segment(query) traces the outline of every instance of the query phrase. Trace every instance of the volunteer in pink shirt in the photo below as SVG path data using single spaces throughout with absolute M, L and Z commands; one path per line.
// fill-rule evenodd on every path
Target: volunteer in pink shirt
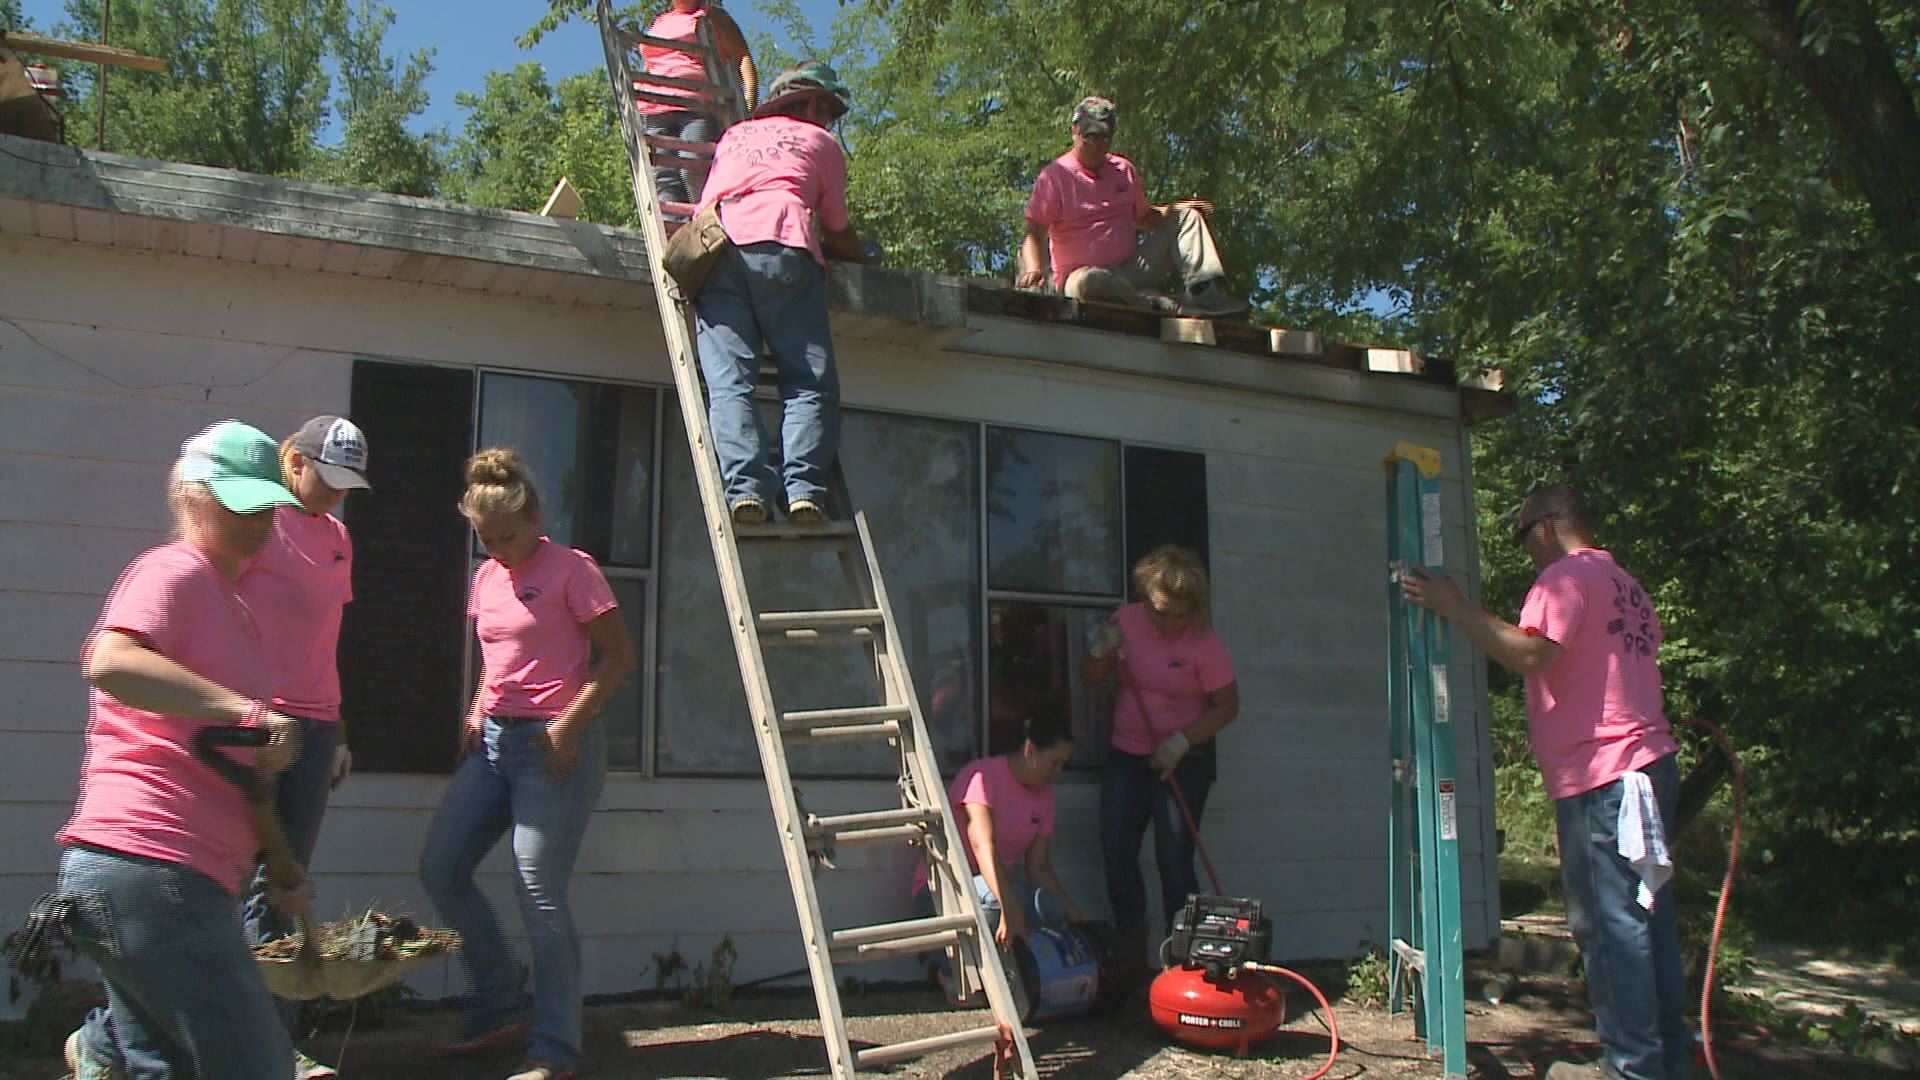
M 826 477 L 838 444 L 839 390 L 826 298 L 826 252 L 843 261 L 865 262 L 863 250 L 846 212 L 846 158 L 827 128 L 849 109 L 850 96 L 829 65 L 811 61 L 778 75 L 753 117 L 730 128 L 718 143 L 713 171 L 702 196 L 703 204 L 719 203 L 719 216 L 732 246 L 711 271 L 695 300 L 699 356 L 708 391 L 711 428 L 730 512 L 738 524 L 764 523 L 783 496 L 791 522 L 816 523 L 826 516 Z M 761 356 L 773 353 L 783 408 L 781 439 L 784 476 L 776 476 L 769 463 L 766 435 L 752 397 Z
M 302 753 L 277 779 L 274 805 L 290 851 L 303 869 L 309 867 L 331 790 L 343 782 L 351 766 L 340 716 L 341 697 L 336 657 L 343 607 L 351 598 L 352 545 L 344 524 L 333 513 L 349 490 L 366 488 L 367 446 L 361 429 L 340 416 L 324 415 L 312 418 L 280 444 L 282 481 L 301 501 L 275 514 L 272 537 L 242 573 L 236 587 L 256 618 L 274 676 L 273 707 L 301 721 Z M 243 910 L 252 939 L 262 943 L 293 933 L 292 921 L 278 915 L 267 902 L 264 867 L 255 876 Z M 336 1075 L 336 1071 L 295 1050 L 297 1080 L 319 1080 Z M 298 1041 L 296 1002 L 282 1001 L 279 1008 L 291 1037 Z
M 78 804 L 56 840 L 64 846 L 57 889 L 36 908 L 37 923 L 58 928 L 103 973 L 108 1002 L 67 1039 L 66 1056 L 71 1073 L 84 1080 L 121 1076 L 222 1080 L 288 1075 L 292 1049 L 235 913 L 242 886 L 252 877 L 259 843 L 241 791 L 195 755 L 194 736 L 206 727 L 239 724 L 267 727 L 273 740 L 262 750 L 228 752 L 267 771 L 283 770 L 299 751 L 299 724 L 271 710 L 268 653 L 255 620 L 234 581 L 270 538 L 276 507 L 298 503 L 283 483 L 272 439 L 246 424 L 228 419 L 187 441 L 169 480 L 168 499 L 178 539 L 142 553 L 123 571 L 81 653 L 81 671 L 91 686 Z M 283 912 L 302 910 L 312 896 L 305 882 L 267 897 Z
M 1579 492 L 1563 484 L 1534 490 L 1521 505 L 1515 537 L 1538 571 L 1517 625 L 1500 620 L 1469 600 L 1451 580 L 1411 567 L 1402 578 L 1402 594 L 1459 627 L 1485 655 L 1524 677 L 1529 737 L 1555 810 L 1568 923 L 1580 946 L 1605 1066 L 1556 1065 L 1553 1076 L 1617 1076 L 1633 1080 L 1679 1080 L 1689 1075 L 1693 1042 L 1685 1017 L 1688 1003 L 1671 880 L 1647 883 L 1642 868 L 1622 853 L 1623 843 L 1664 843 L 1664 824 L 1675 814 L 1680 780 L 1655 657 L 1663 635 L 1649 594 L 1596 543 L 1594 520 Z M 1633 803 L 1642 827 L 1634 837 L 1622 833 L 1622 803 Z
M 650 37 L 695 42 L 700 21 L 707 21 L 722 64 L 738 71 L 744 103 L 750 113 L 757 96 L 758 75 L 748 45 L 735 20 L 714 0 L 670 0 L 668 7 L 657 16 L 645 31 Z M 636 102 L 646 135 L 695 142 L 711 142 L 721 128 L 716 115 L 659 99 L 689 99 L 696 92 L 682 87 L 638 82 L 635 91 L 647 95 Z M 655 186 L 662 198 L 688 204 L 698 198 L 705 173 L 695 156 L 655 147 L 655 161 L 684 160 L 685 167 L 656 167 Z M 707 76 L 701 56 L 664 46 L 642 45 L 640 50 L 645 69 L 650 74 L 705 83 Z
M 1248 304 L 1223 289 L 1224 273 L 1207 219 L 1214 207 L 1205 199 L 1189 198 L 1159 206 L 1149 205 L 1132 162 L 1109 151 L 1117 124 L 1117 108 L 1109 99 L 1089 96 L 1076 105 L 1071 118 L 1072 148 L 1044 167 L 1035 182 L 1026 210 L 1027 230 L 1021 246 L 1021 270 L 1016 287 L 1035 290 L 1050 283 L 1053 290 L 1075 299 L 1117 303 L 1203 317 L 1245 312 Z M 1157 292 L 1166 277 L 1177 272 L 1183 285 L 1178 300 Z
M 598 711 L 634 664 L 634 649 L 614 595 L 592 556 L 541 536 L 539 500 L 526 464 L 513 449 L 483 449 L 469 460 L 461 508 L 489 556 L 474 573 L 468 609 L 480 644 L 481 679 L 462 729 L 462 758 L 431 826 L 420 866 L 421 879 L 441 916 L 463 937 L 462 959 L 469 977 L 461 1039 L 444 1049 L 450 1055 L 490 1052 L 526 1038 L 526 1061 L 510 1080 L 560 1080 L 575 1076 L 584 1063 L 579 942 L 568 904 L 570 877 L 604 777 L 606 748 Z M 495 913 L 472 879 L 479 862 L 511 831 L 516 888 L 532 960 L 533 1010 L 531 1026 L 515 1018 L 521 979 Z
M 1063 720 L 1046 712 L 1027 716 L 1017 751 L 976 760 L 963 767 L 948 787 L 949 804 L 961 815 L 962 832 L 974 889 L 998 944 L 1005 950 L 1036 926 L 1058 927 L 1087 920 L 1055 873 L 1050 856 L 1055 817 L 1054 782 L 1073 754 L 1072 734 Z M 924 918 L 935 913 L 925 862 L 917 868 L 913 889 L 917 909 Z M 944 981 L 944 953 L 936 965 Z
M 1210 622 L 1210 586 L 1206 570 L 1194 551 L 1168 544 L 1152 552 L 1133 568 L 1133 590 L 1138 600 L 1122 607 L 1100 629 L 1081 672 L 1084 680 L 1097 685 L 1118 678 L 1110 747 L 1103 770 L 1100 807 L 1103 859 L 1114 925 L 1120 936 L 1122 962 L 1131 966 L 1144 958 L 1149 934 L 1145 886 L 1139 867 L 1141 842 L 1151 821 L 1167 930 L 1189 894 L 1200 891 L 1194 864 L 1196 838 L 1187 827 L 1167 780 L 1176 780 L 1198 827 L 1217 773 L 1216 736 L 1238 716 L 1238 686 L 1228 651 Z

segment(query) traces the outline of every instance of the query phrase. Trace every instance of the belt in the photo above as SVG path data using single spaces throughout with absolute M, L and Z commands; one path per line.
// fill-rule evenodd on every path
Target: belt
M 491 714 L 488 718 L 503 727 L 526 723 L 545 723 L 555 718 L 546 716 L 530 716 Z

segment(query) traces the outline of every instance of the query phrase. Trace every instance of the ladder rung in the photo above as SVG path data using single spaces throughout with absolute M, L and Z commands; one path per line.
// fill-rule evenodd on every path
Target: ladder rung
M 690 140 L 661 135 L 642 135 L 642 142 L 654 149 L 711 158 L 716 151 L 717 143 L 712 141 Z
M 1004 1037 L 999 1027 L 984 1027 L 860 1050 L 855 1054 L 856 1068 L 860 1069 L 889 1064 L 951 1049 L 981 1044 L 996 1043 Z
M 636 91 L 643 90 L 649 84 L 704 92 L 717 97 L 726 89 L 704 79 L 692 79 L 663 75 L 642 69 L 631 72 L 633 87 Z
M 761 645 L 769 647 L 780 646 L 819 645 L 823 646 L 868 645 L 875 639 L 872 629 L 862 627 L 847 631 L 822 631 L 811 629 L 792 629 L 775 632 L 764 632 L 760 635 Z
M 796 730 L 806 728 L 886 721 L 902 722 L 910 719 L 911 713 L 907 706 L 881 705 L 794 711 L 783 713 L 781 719 L 783 727 Z
M 703 57 L 710 51 L 708 47 L 693 41 L 658 37 L 647 33 L 629 30 L 620 30 L 617 35 L 628 48 L 647 46 L 684 52 Z
M 689 219 L 693 217 L 698 208 L 695 204 L 665 200 L 658 200 L 657 204 L 662 214 L 676 216 Z
M 828 742 L 879 739 L 890 740 L 900 738 L 901 726 L 895 720 L 886 722 L 793 729 L 785 729 L 785 734 L 791 739 L 798 741 Z
M 976 928 L 972 914 L 954 915 L 941 915 L 851 928 L 832 932 L 829 936 L 829 947 L 837 950 L 892 941 L 902 941 L 941 933 L 947 931 L 967 931 Z
M 812 815 L 805 826 L 808 833 L 822 835 L 850 830 L 861 830 L 884 826 L 907 825 L 938 822 L 942 816 L 936 807 L 902 807 L 884 810 L 833 815 Z
M 884 617 L 878 608 L 857 609 L 774 612 L 761 613 L 757 618 L 759 628 L 764 631 L 773 631 L 799 629 L 830 629 L 880 626 Z
M 724 116 L 732 95 L 719 97 L 703 94 L 692 96 L 674 95 L 636 89 L 631 93 L 635 100 L 664 105 L 680 109 L 712 113 Z
M 836 539 L 856 535 L 857 530 L 853 523 L 848 521 L 825 521 L 811 524 L 775 523 L 756 525 L 736 525 L 734 531 L 738 539 L 769 539 L 802 540 Z

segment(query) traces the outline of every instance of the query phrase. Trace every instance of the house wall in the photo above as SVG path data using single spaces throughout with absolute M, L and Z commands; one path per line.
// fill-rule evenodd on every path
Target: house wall
M 366 357 L 671 384 L 653 309 L 589 307 L 16 236 L 0 236 L 0 256 L 15 268 L 0 306 L 0 606 L 0 728 L 10 747 L 0 762 L 0 925 L 13 926 L 50 883 L 59 853 L 51 840 L 74 800 L 86 696 L 74 660 L 108 588 L 133 554 L 165 539 L 164 476 L 181 440 L 211 421 L 232 415 L 279 433 L 318 411 L 348 411 L 351 361 Z M 1204 832 L 1230 892 L 1263 897 L 1275 918 L 1277 956 L 1342 956 L 1384 936 L 1386 899 L 1385 522 L 1381 455 L 1402 438 L 1441 450 L 1447 550 L 1473 565 L 1462 431 L 1449 421 L 1101 372 L 1094 368 L 841 341 L 847 403 L 1205 451 L 1218 627 L 1236 658 L 1244 712 L 1228 734 Z M 613 773 L 587 838 L 573 889 L 590 993 L 651 987 L 651 955 L 677 948 L 689 963 L 703 960 L 724 932 L 738 946 L 737 982 L 798 967 L 804 962 L 760 780 L 657 779 Z M 445 778 L 366 773 L 335 792 L 315 863 L 321 918 L 368 906 L 426 912 L 413 867 Z M 1497 933 L 1487 706 L 1482 666 L 1454 649 L 1466 945 L 1480 946 Z M 864 848 L 817 881 L 833 926 L 902 917 L 908 852 Z M 1055 857 L 1066 883 L 1089 908 L 1103 909 L 1092 782 L 1063 782 Z M 814 813 L 889 806 L 886 784 L 814 781 L 806 789 Z M 505 911 L 513 906 L 503 852 L 483 866 L 483 884 Z M 457 970 L 445 963 L 414 979 L 430 997 L 457 991 Z M 1091 330 L 1079 336 L 1093 352 L 1108 338 Z

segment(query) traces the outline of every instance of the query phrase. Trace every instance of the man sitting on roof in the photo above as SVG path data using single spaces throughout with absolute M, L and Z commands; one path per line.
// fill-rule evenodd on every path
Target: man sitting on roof
M 1224 291 L 1222 266 L 1206 218 L 1214 208 L 1206 199 L 1183 199 L 1161 207 L 1148 205 L 1132 162 L 1109 151 L 1116 123 L 1115 105 L 1108 99 L 1088 96 L 1072 112 L 1072 148 L 1041 169 L 1026 210 L 1027 228 L 1016 287 L 1030 289 L 1042 287 L 1050 255 L 1052 288 L 1074 299 L 1113 302 L 1170 313 L 1215 316 L 1244 312 L 1248 304 Z M 1173 270 L 1181 275 L 1185 291 L 1177 301 L 1154 291 Z

